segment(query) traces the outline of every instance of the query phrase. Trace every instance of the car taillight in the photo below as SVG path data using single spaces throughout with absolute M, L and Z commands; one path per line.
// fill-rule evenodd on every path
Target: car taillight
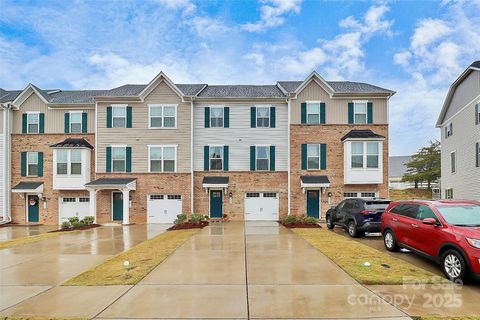
M 359 214 L 365 214 L 363 215 L 375 213 L 377 212 L 373 210 L 363 210 L 359 212 L 361 213 Z

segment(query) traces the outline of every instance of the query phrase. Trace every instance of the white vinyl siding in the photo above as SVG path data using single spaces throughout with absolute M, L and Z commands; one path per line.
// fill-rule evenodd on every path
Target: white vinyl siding
M 2 143 L 0 143 L 0 177 L 4 178 L 4 154 L 3 150 L 4 146 L 3 141 L 3 134 L 0 133 L 0 141 L 2 141 Z M 4 198 L 4 189 L 3 182 L 0 181 L 0 209 L 3 208 Z M 3 120 L 1 116 L 3 115 L 3 112 L 0 112 L 0 120 L 3 124 Z
M 203 104 L 195 104 L 194 109 L 194 171 L 204 171 L 204 146 L 221 145 L 229 145 L 229 171 L 250 171 L 250 146 L 261 145 L 275 145 L 275 171 L 287 171 L 287 144 L 288 140 L 287 111 L 287 104 L 268 104 L 276 108 L 276 123 L 275 128 L 251 128 L 251 108 L 256 103 L 231 103 L 227 105 L 229 108 L 229 128 L 204 128 L 204 107 L 216 107 L 210 103 Z

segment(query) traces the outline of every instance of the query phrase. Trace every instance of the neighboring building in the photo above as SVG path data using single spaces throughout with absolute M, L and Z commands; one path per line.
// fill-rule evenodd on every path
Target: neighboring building
M 480 60 L 471 64 L 450 87 L 436 126 L 441 129 L 441 192 L 442 198 L 448 198 L 480 200 Z
M 402 182 L 403 177 L 407 170 L 406 164 L 413 158 L 410 156 L 389 156 L 389 188 L 394 189 L 405 189 L 414 187 L 414 182 Z
M 201 213 L 217 219 L 225 214 L 236 220 L 276 220 L 288 214 L 320 216 L 333 204 L 348 196 L 388 197 L 388 100 L 395 92 L 368 84 L 344 81 L 329 83 L 314 72 L 305 81 L 286 81 L 271 85 L 231 85 L 175 84 L 162 72 L 147 85 L 126 85 L 109 90 L 43 90 L 31 85 L 21 91 L 2 91 L 8 98 L 2 100 L 3 113 L 11 119 L 10 125 L 2 126 L 5 141 L 2 147 L 10 167 L 11 179 L 5 174 L 3 192 L 4 214 L 19 223 L 33 223 L 58 224 L 72 216 L 94 215 L 97 222 L 149 223 L 172 222 L 178 213 Z

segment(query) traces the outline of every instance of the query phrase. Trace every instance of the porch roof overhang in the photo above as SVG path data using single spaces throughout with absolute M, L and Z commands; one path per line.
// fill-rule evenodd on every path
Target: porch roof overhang
M 26 193 L 39 194 L 43 193 L 43 190 L 44 186 L 43 182 L 22 181 L 17 184 L 17 185 L 13 187 L 11 191 L 14 193 Z
M 321 175 L 311 175 L 307 176 L 301 176 L 301 188 L 325 188 L 330 187 L 330 182 L 327 176 Z
M 207 176 L 203 178 L 202 184 L 204 188 L 228 188 L 229 177 L 221 176 Z
M 100 178 L 92 181 L 84 185 L 88 189 L 98 190 L 105 189 L 121 189 L 136 190 L 136 177 L 128 177 L 124 178 Z

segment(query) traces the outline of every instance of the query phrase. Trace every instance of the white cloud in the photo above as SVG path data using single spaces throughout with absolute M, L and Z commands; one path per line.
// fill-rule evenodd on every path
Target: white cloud
M 203 16 L 194 16 L 185 23 L 190 26 L 196 34 L 202 37 L 210 38 L 214 38 L 233 30 L 224 23 L 217 19 L 213 19 L 209 17 Z
M 261 14 L 261 18 L 258 22 L 244 24 L 242 27 L 245 30 L 251 32 L 260 32 L 265 30 L 269 28 L 276 27 L 284 24 L 285 20 L 285 16 L 289 14 L 298 14 L 301 10 L 301 4 L 303 0 L 261 0 L 260 2 L 264 4 L 260 9 Z
M 366 37 L 375 33 L 380 32 L 391 35 L 391 28 L 394 22 L 393 20 L 389 20 L 385 19 L 385 15 L 390 11 L 389 7 L 383 4 L 379 5 L 375 5 L 369 8 L 363 18 L 362 23 L 352 16 L 350 16 L 340 21 L 340 26 L 344 28 L 355 30 L 359 31 Z
M 189 0 L 158 0 L 156 1 L 170 9 L 179 10 L 183 10 L 184 15 L 185 14 L 192 14 L 196 9 L 196 5 L 194 4 Z

